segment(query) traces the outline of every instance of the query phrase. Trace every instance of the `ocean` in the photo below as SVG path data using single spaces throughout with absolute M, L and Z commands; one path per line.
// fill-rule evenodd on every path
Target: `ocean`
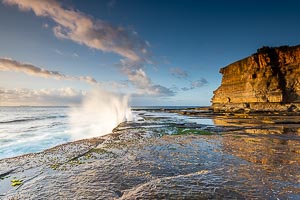
M 43 107 L 18 106 L 14 107 L 0 107 L 0 159 L 16 156 L 24 154 L 37 152 L 74 140 L 72 137 L 72 128 L 69 122 L 70 112 L 72 108 L 68 107 Z M 143 109 L 178 108 L 185 108 L 183 107 L 163 107 L 140 107 L 134 108 L 139 110 Z M 81 132 L 86 132 L 90 130 L 80 129 Z M 86 118 L 82 115 L 82 119 Z
M 68 115 L 70 108 L 68 107 L 0 107 L 0 159 L 34 152 L 38 152 L 69 141 L 71 140 L 71 135 L 67 132 L 70 129 L 68 121 Z
M 87 138 L 104 135 L 111 132 L 106 129 L 100 133 L 104 126 L 99 123 L 103 122 L 103 117 L 97 114 L 88 112 L 86 113 L 79 112 L 80 116 L 72 123 L 72 107 L 25 107 L 20 106 L 18 107 L 0 107 L 0 159 L 12 157 L 28 153 L 40 152 L 44 150 L 61 144 L 79 139 Z M 158 117 L 170 117 L 175 120 L 188 120 L 188 122 L 212 125 L 213 124 L 211 119 L 202 119 L 183 116 L 173 113 L 169 113 L 161 112 L 160 109 L 181 109 L 190 108 L 191 106 L 150 106 L 146 107 L 133 107 L 133 121 L 139 112 L 148 112 L 144 110 L 152 110 L 151 115 L 154 115 Z M 104 115 L 110 120 L 108 114 L 104 113 Z M 100 120 L 94 120 L 98 117 Z M 103 113 L 98 111 L 95 113 Z M 103 123 L 107 124 L 108 122 Z

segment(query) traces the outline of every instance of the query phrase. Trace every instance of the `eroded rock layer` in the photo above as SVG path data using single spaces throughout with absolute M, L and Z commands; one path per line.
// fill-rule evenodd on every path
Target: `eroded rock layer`
M 263 111 L 266 110 L 276 110 L 281 111 L 290 110 L 297 111 L 300 107 L 300 45 L 291 47 L 287 46 L 284 46 L 276 48 L 265 47 L 258 49 L 257 53 L 220 69 L 220 72 L 223 76 L 221 86 L 215 91 L 212 100 L 214 111 L 225 111 L 237 109 L 254 109 Z

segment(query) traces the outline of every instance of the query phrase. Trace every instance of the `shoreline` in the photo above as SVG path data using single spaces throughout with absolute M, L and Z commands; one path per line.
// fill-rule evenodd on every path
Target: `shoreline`
M 143 115 L 146 121 L 121 123 L 112 133 L 104 136 L 65 143 L 38 153 L 33 153 L 0 160 L 1 180 L 0 197 L 7 198 L 33 199 L 40 197 L 51 199 L 68 197 L 80 199 L 82 197 L 94 199 L 98 198 L 113 199 L 150 198 L 170 198 L 174 197 L 191 198 L 219 198 L 225 195 L 229 198 L 256 198 L 277 197 L 284 198 L 293 195 L 300 196 L 296 189 L 290 193 L 282 194 L 272 194 L 270 189 L 265 189 L 258 178 L 262 176 L 268 181 L 270 175 L 263 173 L 266 168 L 277 173 L 274 178 L 281 183 L 285 174 L 294 175 L 285 180 L 293 185 L 300 170 L 300 129 L 299 124 L 282 124 L 296 116 L 291 116 L 287 119 L 280 119 L 278 115 L 274 117 L 257 115 L 249 117 L 243 114 L 225 115 L 210 115 L 208 111 L 197 112 L 199 117 L 212 119 L 216 125 L 206 125 L 180 121 L 176 123 L 172 122 L 172 118 L 161 118 L 149 115 Z M 236 190 L 237 185 L 229 185 L 219 181 L 209 184 L 205 184 L 210 180 L 218 180 L 222 177 L 227 181 L 240 181 L 246 178 L 253 181 L 254 185 L 250 186 L 241 182 Z M 11 181 L 14 177 L 22 181 L 20 185 L 15 187 L 11 186 Z M 241 171 L 243 174 L 227 174 L 225 170 Z M 274 184 L 271 190 L 282 191 L 282 186 Z M 165 113 L 172 112 L 180 112 L 180 110 L 164 110 Z M 247 190 L 251 191 L 256 190 L 260 193 L 241 192 Z M 191 117 L 196 114 L 194 110 L 189 110 Z M 282 125 L 293 128 L 287 129 L 282 129 Z M 278 164 L 286 167 L 279 170 Z M 284 157 L 280 152 L 285 149 Z M 180 131 L 175 135 L 173 131 Z M 178 187 L 184 183 L 185 187 Z M 284 134 L 277 131 L 286 131 Z M 189 129 L 188 133 L 183 132 Z M 271 149 L 275 150 L 270 154 Z M 265 134 L 267 130 L 270 134 Z M 175 184 L 175 188 L 170 186 Z M 54 194 L 56 190 L 60 192 Z

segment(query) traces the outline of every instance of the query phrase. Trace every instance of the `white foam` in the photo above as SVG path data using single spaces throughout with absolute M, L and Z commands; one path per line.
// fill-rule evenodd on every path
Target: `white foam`
M 70 124 L 71 128 L 70 132 L 72 139 L 77 140 L 77 139 L 90 138 L 107 134 L 112 132 L 112 130 L 122 122 L 132 120 L 132 113 L 130 108 L 128 102 L 129 97 L 127 96 L 109 92 L 99 88 L 96 88 L 91 91 L 85 98 L 79 108 L 73 108 L 70 113 Z

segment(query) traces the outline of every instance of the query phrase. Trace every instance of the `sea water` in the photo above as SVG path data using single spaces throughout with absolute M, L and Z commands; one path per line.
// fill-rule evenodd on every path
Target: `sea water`
M 17 107 L 0 107 L 0 159 L 16 156 L 28 153 L 40 152 L 44 150 L 61 144 L 79 139 L 94 137 L 110 133 L 113 127 L 101 132 L 101 127 L 103 130 L 103 123 L 101 124 L 101 119 L 103 121 L 103 117 L 96 115 L 93 116 L 93 112 L 86 112 L 90 110 L 71 107 L 25 107 L 19 106 Z M 149 107 L 140 107 L 135 111 L 133 111 L 133 120 L 138 119 L 137 116 L 140 112 L 156 117 L 168 117 L 176 121 L 184 121 L 192 123 L 205 124 L 209 125 L 213 124 L 212 119 L 203 119 L 184 116 L 173 113 L 169 113 L 161 112 L 160 110 L 148 112 Z M 72 118 L 77 117 L 74 113 L 74 109 L 80 111 L 81 116 L 79 117 L 84 124 L 80 123 L 76 124 Z M 107 111 L 111 114 L 111 109 Z M 108 119 L 109 115 L 105 114 L 105 115 Z M 120 123 L 120 119 L 115 121 Z M 158 107 L 161 108 L 170 108 L 168 107 Z M 85 120 L 89 118 L 94 120 Z M 92 110 L 96 110 L 94 106 Z M 81 133 L 77 133 L 79 129 Z M 113 125 L 117 126 L 118 124 Z
M 0 158 L 5 158 L 33 152 L 37 152 L 63 143 L 70 141 L 72 137 L 68 134 L 69 126 L 68 119 L 69 107 L 0 107 Z
M 0 159 L 19 155 L 27 153 L 37 152 L 63 143 L 76 140 L 101 136 L 112 132 L 112 130 L 122 122 L 132 120 L 132 113 L 128 101 L 130 96 L 114 93 L 97 87 L 87 93 L 80 104 L 74 107 L 4 107 L 0 107 Z

